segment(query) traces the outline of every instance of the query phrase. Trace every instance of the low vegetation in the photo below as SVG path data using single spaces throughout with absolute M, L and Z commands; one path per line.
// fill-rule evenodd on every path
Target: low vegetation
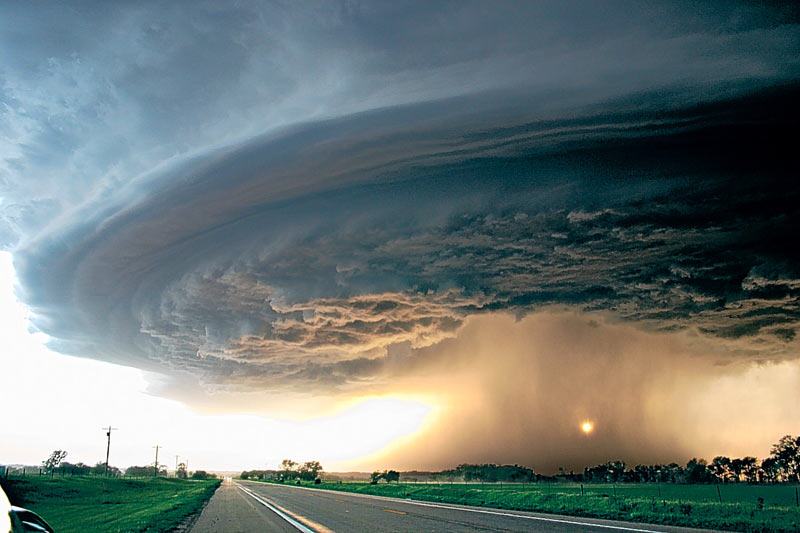
M 734 458 L 719 456 L 709 462 L 694 457 L 684 467 L 676 463 L 628 466 L 624 461 L 611 461 L 576 472 L 559 471 L 557 475 L 540 475 L 531 468 L 519 465 L 465 464 L 437 472 L 399 472 L 392 470 L 377 471 L 354 482 L 346 482 L 331 475 L 325 481 L 316 476 L 322 472 L 321 466 L 312 474 L 292 461 L 284 461 L 282 470 L 258 470 L 242 472 L 241 478 L 270 482 L 303 484 L 313 479 L 317 488 L 419 500 L 507 509 L 738 531 L 800 531 L 800 437 L 783 436 L 772 448 L 770 456 L 760 461 L 754 457 Z
M 797 531 L 800 527 L 800 507 L 795 506 L 795 485 L 764 485 L 734 484 L 726 485 L 718 492 L 719 485 L 656 484 L 630 483 L 618 485 L 594 483 L 590 484 L 545 482 L 497 484 L 464 483 L 442 484 L 408 483 L 322 483 L 312 487 L 332 490 L 436 502 L 611 519 L 747 532 L 782 531 Z
M 219 480 L 186 480 L 161 478 L 131 479 L 108 477 L 68 476 L 63 477 L 34 476 L 17 479 L 13 478 L 2 480 L 2 485 L 13 504 L 29 508 L 44 517 L 59 533 L 82 532 L 154 532 L 169 531 L 202 509 L 219 484 Z

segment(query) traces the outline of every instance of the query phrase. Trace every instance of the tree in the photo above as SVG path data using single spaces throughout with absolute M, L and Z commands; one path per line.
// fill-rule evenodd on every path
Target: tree
M 314 481 L 323 470 L 323 468 L 318 461 L 309 461 L 302 464 L 297 470 L 300 479 L 307 481 Z
M 778 479 L 780 474 L 780 466 L 777 460 L 773 457 L 770 457 L 763 460 L 760 466 L 758 474 L 759 476 L 759 481 L 773 483 L 779 480 Z
M 611 461 L 606 464 L 608 471 L 608 482 L 615 482 L 622 481 L 624 474 L 626 465 L 624 461 Z
M 664 466 L 661 470 L 660 479 L 664 481 L 674 482 L 678 482 L 682 478 L 684 474 L 683 468 L 678 464 L 674 462 Z
M 125 471 L 125 476 L 138 477 L 151 477 L 153 473 L 153 466 L 129 466 Z
M 785 480 L 795 480 L 800 481 L 800 436 L 795 438 L 790 435 L 785 435 L 771 448 L 771 454 L 780 470 L 781 477 Z
M 623 480 L 625 475 L 625 463 L 622 461 L 611 461 L 601 465 L 584 469 L 584 478 L 589 481 L 619 482 Z
M 46 460 L 42 462 L 43 467 L 46 472 L 51 473 L 60 465 L 63 460 L 68 454 L 68 452 L 64 450 L 54 450 Z
M 746 482 L 758 482 L 758 460 L 756 457 L 748 456 L 741 459 L 742 463 L 742 473 L 744 477 Z
M 685 482 L 690 483 L 707 483 L 712 481 L 712 475 L 708 468 L 707 463 L 704 459 L 692 458 L 687 464 L 685 471 Z
M 78 475 L 86 475 L 90 474 L 93 470 L 93 468 L 81 462 L 73 464 L 65 461 L 62 461 L 55 471 L 65 474 Z
M 730 463 L 730 470 L 735 481 L 755 481 L 757 468 L 757 459 L 754 457 L 733 458 Z
M 187 474 L 187 467 L 185 463 L 180 463 L 177 468 L 176 471 L 176 478 L 183 479 L 187 479 L 188 475 Z
M 212 479 L 216 478 L 216 476 L 203 470 L 198 470 L 194 472 L 193 472 L 191 476 L 191 479 L 200 480 Z
M 281 469 L 284 479 L 292 479 L 296 477 L 296 473 L 295 469 L 298 463 L 290 459 L 284 459 L 281 463 Z
M 439 473 L 442 477 L 446 477 L 450 479 L 460 478 L 466 481 L 483 481 L 488 482 L 509 481 L 516 482 L 533 481 L 535 478 L 535 472 L 530 468 L 518 465 L 476 464 L 460 464 L 455 469 L 449 470 L 445 470 Z
M 632 477 L 631 481 L 640 482 L 647 482 L 655 480 L 655 473 L 657 469 L 655 466 L 641 465 L 636 465 L 632 471 Z
M 244 471 L 240 474 L 240 478 L 244 480 L 250 479 L 261 480 L 268 480 L 279 481 L 282 479 L 280 471 L 276 470 L 253 470 L 249 471 Z
M 121 475 L 121 472 L 119 468 L 109 465 L 106 470 L 106 462 L 97 462 L 91 469 L 91 473 L 97 475 L 105 475 L 107 472 L 107 475 L 114 477 Z
M 376 484 L 382 479 L 389 483 L 394 482 L 398 482 L 400 478 L 400 473 L 394 470 L 384 470 L 383 472 L 377 471 L 373 472 L 370 477 L 370 484 Z
M 731 468 L 731 459 L 724 456 L 716 456 L 708 466 L 709 471 L 719 480 L 723 482 L 730 481 L 735 476 Z

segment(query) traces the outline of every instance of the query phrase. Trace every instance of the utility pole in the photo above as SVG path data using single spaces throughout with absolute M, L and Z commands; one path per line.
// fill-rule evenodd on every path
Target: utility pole
M 158 459 L 159 445 L 154 445 L 155 450 L 155 454 L 154 473 L 154 477 L 157 477 L 158 473 Z
M 176 476 L 177 474 L 178 467 L 179 461 L 179 455 L 175 455 L 175 466 Z
M 108 473 L 109 465 L 110 443 L 112 430 L 116 430 L 119 428 L 114 428 L 109 425 L 107 428 L 101 428 L 106 431 L 107 441 L 107 449 L 105 465 L 105 474 L 107 477 Z

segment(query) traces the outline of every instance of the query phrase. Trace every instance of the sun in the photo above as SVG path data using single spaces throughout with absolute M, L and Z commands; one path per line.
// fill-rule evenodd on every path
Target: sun
M 581 431 L 585 434 L 588 435 L 592 433 L 594 429 L 594 424 L 592 421 L 586 420 L 582 422 L 581 421 L 580 427 Z

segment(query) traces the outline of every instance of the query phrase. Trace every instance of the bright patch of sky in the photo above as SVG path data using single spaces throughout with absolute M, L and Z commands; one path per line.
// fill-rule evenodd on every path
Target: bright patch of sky
M 378 452 L 398 438 L 411 434 L 420 428 L 431 413 L 431 407 L 414 400 L 386 397 L 362 398 L 325 417 L 295 421 L 242 414 L 206 415 L 196 413 L 181 403 L 149 395 L 144 373 L 140 370 L 54 353 L 45 346 L 46 335 L 29 330 L 26 308 L 14 297 L 15 278 L 11 255 L 0 251 L 0 337 L 3 343 L 0 366 L 3 385 L 0 389 L 0 400 L 6 411 L 0 431 L 0 463 L 36 465 L 56 448 L 69 451 L 66 461 L 92 464 L 103 461 L 107 442 L 102 427 L 111 424 L 119 429 L 113 433 L 111 464 L 121 466 L 151 464 L 154 460 L 154 445 L 160 444 L 160 463 L 174 466 L 175 455 L 189 462 L 190 468 L 228 470 L 277 467 L 283 457 L 291 457 L 301 461 L 316 459 L 329 468 L 350 464 L 358 458 Z

